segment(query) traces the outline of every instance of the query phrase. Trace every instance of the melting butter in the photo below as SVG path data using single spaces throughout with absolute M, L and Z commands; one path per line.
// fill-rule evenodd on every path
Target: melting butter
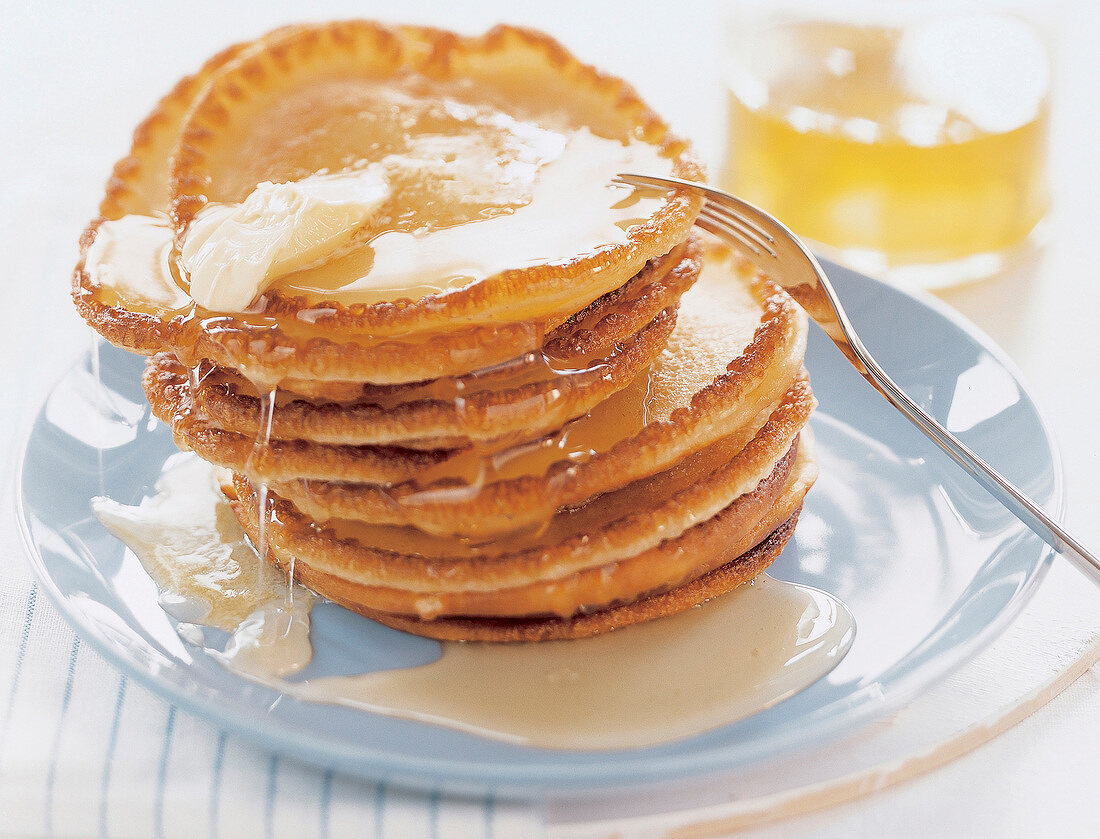
M 192 455 L 175 455 L 156 484 L 156 493 L 132 507 L 103 497 L 92 499 L 93 511 L 102 523 L 132 549 L 159 588 L 161 606 L 178 621 L 181 634 L 190 641 L 202 640 L 195 626 L 208 626 L 233 634 L 222 656 L 230 667 L 254 678 L 276 678 L 298 670 L 310 662 L 309 609 L 317 597 L 298 585 L 288 588 L 284 575 L 260 561 L 218 488 L 214 468 Z
M 172 229 L 167 217 L 128 215 L 118 219 L 102 221 L 85 255 L 84 265 L 92 284 L 110 290 L 116 297 L 140 308 L 157 307 L 167 309 L 178 309 L 188 306 L 192 300 L 175 281 L 171 265 L 172 247 Z
M 212 204 L 200 211 L 189 226 L 181 248 L 181 260 L 190 277 L 190 295 L 199 305 L 212 310 L 233 312 L 245 310 L 276 278 L 330 257 L 351 240 L 357 229 L 367 224 L 390 194 L 389 184 L 376 166 L 356 172 L 313 176 L 297 181 L 276 184 L 267 181 L 258 185 L 242 204 Z
M 353 675 L 291 679 L 310 662 L 309 613 L 316 597 L 296 585 L 288 589 L 282 577 L 258 560 L 217 489 L 211 467 L 191 454 L 171 459 L 154 495 L 133 508 L 100 498 L 93 503 L 100 520 L 133 549 L 166 596 L 167 605 L 187 601 L 206 606 L 203 615 L 191 614 L 192 622 L 223 628 L 234 633 L 225 650 L 208 650 L 233 671 L 303 700 L 352 706 L 367 711 L 449 727 L 508 742 L 554 749 L 612 749 L 641 747 L 680 739 L 731 723 L 777 703 L 826 675 L 843 658 L 854 638 L 854 619 L 841 602 L 823 592 L 761 576 L 735 591 L 676 616 L 581 640 L 519 644 L 443 643 L 440 659 L 425 665 Z M 185 624 L 180 633 L 190 641 L 203 641 Z
M 93 511 L 103 524 L 134 551 L 162 593 L 160 602 L 176 617 L 231 632 L 266 602 L 283 596 L 285 586 L 280 575 L 257 562 L 256 555 L 219 490 L 212 467 L 192 455 L 174 455 L 155 486 L 156 493 L 131 507 L 103 497 L 92 499 Z

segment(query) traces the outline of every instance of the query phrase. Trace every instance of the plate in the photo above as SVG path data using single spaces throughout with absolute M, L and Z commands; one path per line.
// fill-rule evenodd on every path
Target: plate
M 806 357 L 820 405 L 813 420 L 822 476 L 808 498 L 795 537 L 770 571 L 774 576 L 826 590 L 845 602 L 857 618 L 857 637 L 848 655 L 832 673 L 792 698 L 739 722 L 666 745 L 619 751 L 556 751 L 512 745 L 426 724 L 387 718 L 348 708 L 299 702 L 230 673 L 202 649 L 180 640 L 141 564 L 92 516 L 89 499 L 100 494 L 131 505 L 150 493 L 166 459 L 176 452 L 170 433 L 150 416 L 139 383 L 143 360 L 103 344 L 70 370 L 52 391 L 33 425 L 24 451 L 17 502 L 31 562 L 47 593 L 84 638 L 121 669 L 185 709 L 277 752 L 340 771 L 423 789 L 519 795 L 577 795 L 741 767 L 852 732 L 895 710 L 984 648 L 1023 606 L 1048 569 L 1053 553 L 875 393 L 815 327 Z M 932 298 L 917 298 L 838 266 L 826 265 L 865 343 L 901 386 L 961 439 L 1048 510 L 1062 512 L 1062 472 L 1050 437 L 1019 376 L 989 340 Z M 313 636 L 318 666 L 331 674 L 428 662 L 439 652 L 435 642 L 388 630 L 329 603 L 315 609 Z

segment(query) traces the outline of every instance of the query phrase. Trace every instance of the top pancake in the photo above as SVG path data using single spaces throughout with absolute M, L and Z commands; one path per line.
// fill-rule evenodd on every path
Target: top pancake
M 541 346 L 543 336 L 686 239 L 698 207 L 698 198 L 681 191 L 657 197 L 602 183 L 632 160 L 659 161 L 669 174 L 698 179 L 701 172 L 686 148 L 625 84 L 582 64 L 544 35 L 502 26 L 480 37 L 354 21 L 283 29 L 220 54 L 166 97 L 137 133 L 131 154 L 117 165 L 99 218 L 84 236 L 85 257 L 130 246 L 134 271 L 120 283 L 83 261 L 74 278 L 74 297 L 83 315 L 111 341 L 140 352 L 173 351 L 188 367 L 205 358 L 266 386 L 287 378 L 390 384 L 465 373 L 509 360 Z M 163 255 L 185 238 L 204 208 L 238 203 L 263 181 L 279 183 L 330 173 L 367 171 L 384 169 L 393 193 L 376 211 L 365 242 L 278 279 L 243 312 L 213 311 L 193 304 L 187 272 Z M 408 286 L 376 288 L 358 278 L 378 275 L 382 234 L 406 235 L 416 244 L 438 233 L 443 246 L 463 228 L 492 223 L 505 232 L 510 215 L 555 214 L 555 237 L 539 260 L 516 251 L 517 265 L 509 264 L 511 237 L 503 234 L 477 267 L 441 278 L 409 277 Z M 532 200 L 556 165 L 561 188 L 592 181 L 594 169 L 568 170 L 566 157 L 598 158 L 591 149 L 618 155 L 590 193 L 616 204 L 622 236 L 581 246 L 560 231 L 587 210 Z M 144 216 L 144 244 L 133 252 L 134 237 L 115 234 L 135 216 Z M 461 161 L 497 161 L 488 175 L 471 176 Z

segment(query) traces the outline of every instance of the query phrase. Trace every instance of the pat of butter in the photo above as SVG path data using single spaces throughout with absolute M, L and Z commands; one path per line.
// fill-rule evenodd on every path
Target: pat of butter
M 190 277 L 190 295 L 200 306 L 216 311 L 239 312 L 244 310 L 277 278 L 321 261 L 349 242 L 356 231 L 367 224 L 390 195 L 390 187 L 380 168 L 370 167 L 356 172 L 313 176 L 287 183 L 261 182 L 242 204 L 214 204 L 203 209 L 192 222 L 181 247 L 181 261 Z

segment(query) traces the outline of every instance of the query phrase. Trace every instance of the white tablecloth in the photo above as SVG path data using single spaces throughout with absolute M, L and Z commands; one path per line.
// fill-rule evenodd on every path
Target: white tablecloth
M 11 510 L 19 447 L 33 415 L 52 383 L 90 341 L 67 296 L 79 232 L 93 213 L 108 169 L 128 145 L 130 131 L 162 92 L 219 47 L 294 19 L 363 16 L 431 23 L 477 32 L 500 20 L 533 25 L 553 33 L 585 59 L 627 78 L 714 164 L 722 148 L 722 94 L 718 79 L 718 3 L 652 5 L 591 0 L 525 5 L 509 2 L 383 4 L 374 0 L 288 4 L 195 0 L 188 4 L 78 2 L 6 5 L 0 13 L 0 355 L 5 397 L 0 403 L 2 510 L 0 517 L 0 836 L 529 836 L 657 835 L 681 827 L 684 835 L 709 835 L 758 821 L 769 800 L 765 780 L 748 801 L 712 778 L 643 800 L 620 794 L 601 803 L 470 801 L 407 793 L 301 766 L 226 735 L 130 682 L 72 634 L 30 577 Z M 1086 666 L 1095 651 L 1097 597 L 1067 568 L 1058 568 L 1012 635 L 1036 654 L 1014 658 L 1004 646 L 938 689 L 945 704 L 967 691 L 967 678 L 996 678 L 1008 661 L 1023 669 L 1007 677 L 1047 687 L 1030 699 L 1039 705 L 1072 675 L 1085 672 L 1057 699 L 986 746 L 882 793 L 859 789 L 848 802 L 752 831 L 752 836 L 1039 836 L 1047 825 L 1064 837 L 1099 834 L 1091 782 L 1100 766 L 1100 677 Z M 1007 278 L 943 295 L 1001 343 L 1022 369 L 1064 453 L 1069 498 L 1068 523 L 1088 545 L 1100 546 L 1100 459 L 1093 429 L 1100 402 L 1095 360 L 1100 352 L 1094 244 L 1100 179 L 1094 148 L 1100 129 L 1100 64 L 1095 58 L 1100 9 L 1082 0 L 1065 8 L 1054 150 L 1056 198 L 1055 238 L 1043 261 Z M 825 768 L 788 796 L 804 809 L 839 799 L 805 797 Z M 900 717 L 897 730 L 926 734 L 932 748 L 933 720 L 913 726 Z M 1028 702 L 1009 689 L 1000 696 L 1011 710 Z M 871 731 L 853 749 L 885 748 Z M 1064 603 L 1070 616 L 1061 626 L 1052 618 Z

